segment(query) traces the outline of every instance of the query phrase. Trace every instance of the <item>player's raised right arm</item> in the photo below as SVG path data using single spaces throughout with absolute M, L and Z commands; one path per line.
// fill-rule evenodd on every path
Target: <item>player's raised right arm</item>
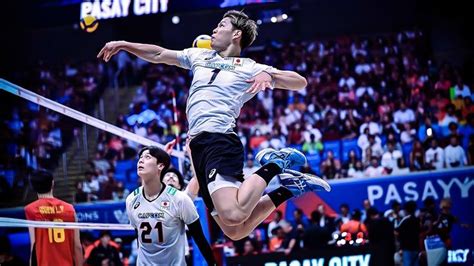
M 179 64 L 177 56 L 177 51 L 167 49 L 156 45 L 148 44 L 135 43 L 123 41 L 113 41 L 107 43 L 101 50 L 97 56 L 97 58 L 101 58 L 105 61 L 108 62 L 113 55 L 117 54 L 121 50 L 129 52 L 146 61 L 153 63 L 162 63 L 170 65 L 174 65 L 178 66 Z

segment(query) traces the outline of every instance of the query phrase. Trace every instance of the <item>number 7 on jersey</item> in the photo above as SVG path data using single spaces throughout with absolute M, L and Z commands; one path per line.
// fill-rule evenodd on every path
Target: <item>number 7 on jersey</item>
M 213 83 L 215 80 L 218 74 L 221 70 L 222 69 L 215 69 L 211 71 L 213 72 L 213 74 L 209 82 L 208 81 L 208 85 Z

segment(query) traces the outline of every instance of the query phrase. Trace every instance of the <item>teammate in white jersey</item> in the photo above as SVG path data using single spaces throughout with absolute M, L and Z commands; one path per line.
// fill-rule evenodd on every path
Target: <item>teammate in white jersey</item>
M 132 226 L 137 230 L 138 252 L 137 265 L 185 265 L 185 252 L 184 245 L 188 245 L 185 241 L 185 223 L 188 227 L 189 231 L 209 265 L 214 265 L 215 262 L 212 251 L 204 235 L 199 221 L 199 217 L 193 202 L 187 194 L 162 183 L 162 175 L 168 168 L 170 164 L 170 157 L 166 152 L 157 147 L 150 146 L 142 149 L 139 153 L 139 160 L 137 164 L 137 174 L 141 177 L 143 185 L 130 194 L 126 200 L 126 210 Z
M 184 178 L 182 174 L 176 169 L 175 168 L 171 168 L 164 172 L 163 179 L 163 183 L 167 185 L 175 188 L 181 191 L 185 190 L 184 191 L 193 201 L 197 196 L 198 191 L 195 190 L 196 185 L 190 182 L 186 188 L 185 187 Z M 184 246 L 185 250 L 185 254 L 186 256 L 190 255 L 189 248 L 188 244 Z M 170 152 L 168 152 L 165 145 L 165 151 L 166 151 L 170 154 L 172 146 L 170 149 Z M 187 238 L 185 234 L 185 243 L 187 243 Z M 193 178 L 193 183 L 195 179 Z
M 288 174 L 281 180 L 282 186 L 262 197 L 267 185 L 274 176 L 287 173 L 289 168 L 302 165 L 307 161 L 302 153 L 292 149 L 283 149 L 279 151 L 264 149 L 256 157 L 263 166 L 249 177 L 243 178 L 244 149 L 241 142 L 233 130 L 242 105 L 264 88 L 277 88 L 289 90 L 299 90 L 307 85 L 306 79 L 294 71 L 284 71 L 258 63 L 250 59 L 240 57 L 241 51 L 253 43 L 257 34 L 257 24 L 242 12 L 233 10 L 227 12 L 212 33 L 211 45 L 212 50 L 193 48 L 180 51 L 170 50 L 159 46 L 121 41 L 108 42 L 96 56 L 107 61 L 120 50 L 125 50 L 149 62 L 173 65 L 192 70 L 194 75 L 187 102 L 187 114 L 190 140 L 189 144 L 191 160 L 199 185 L 199 189 L 208 209 L 217 223 L 227 236 L 234 240 L 243 239 L 278 206 L 289 198 L 324 187 L 328 191 L 330 185 L 318 178 Z

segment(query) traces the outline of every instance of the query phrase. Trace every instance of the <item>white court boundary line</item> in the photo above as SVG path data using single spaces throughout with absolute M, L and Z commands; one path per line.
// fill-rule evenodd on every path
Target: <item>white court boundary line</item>
M 32 221 L 20 219 L 12 218 L 8 218 L 0 217 L 0 227 L 4 227 L 39 228 L 52 228 L 75 229 L 81 229 L 110 230 L 135 230 L 130 224 L 123 224 L 89 223 L 65 222 L 38 221 Z
M 163 149 L 164 145 L 135 134 L 96 118 L 85 114 L 76 110 L 61 104 L 42 96 L 23 88 L 4 79 L 0 78 L 0 88 L 8 92 L 49 109 L 53 110 L 64 115 L 82 122 L 89 125 L 108 132 L 121 137 L 138 143 L 142 145 L 148 146 L 152 145 L 157 146 Z M 184 157 L 184 152 L 175 150 L 173 150 L 171 155 L 183 159 Z

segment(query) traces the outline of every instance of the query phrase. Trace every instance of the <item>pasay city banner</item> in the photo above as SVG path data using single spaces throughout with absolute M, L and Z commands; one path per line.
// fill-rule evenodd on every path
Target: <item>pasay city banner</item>
M 316 193 L 308 193 L 281 206 L 280 210 L 284 211 L 284 217 L 289 220 L 293 219 L 293 210 L 297 208 L 302 209 L 306 216 L 310 217 L 311 212 L 315 210 L 319 204 L 324 204 L 329 215 L 335 216 L 339 211 L 340 204 L 347 203 L 351 210 L 357 208 L 363 210 L 362 202 L 366 199 L 382 213 L 391 208 L 392 201 L 397 201 L 402 204 L 413 199 L 417 204 L 418 208 L 422 208 L 424 199 L 431 197 L 435 199 L 438 211 L 440 199 L 447 198 L 452 199 L 452 206 L 451 213 L 458 218 L 458 222 L 454 224 L 451 234 L 453 247 L 448 253 L 448 261 L 454 263 L 471 261 L 474 249 L 474 167 L 455 170 L 429 171 L 398 176 L 375 177 L 369 178 L 354 178 L 330 181 L 333 190 L 329 193 L 323 191 Z M 467 224 L 469 228 L 461 227 L 461 224 Z

